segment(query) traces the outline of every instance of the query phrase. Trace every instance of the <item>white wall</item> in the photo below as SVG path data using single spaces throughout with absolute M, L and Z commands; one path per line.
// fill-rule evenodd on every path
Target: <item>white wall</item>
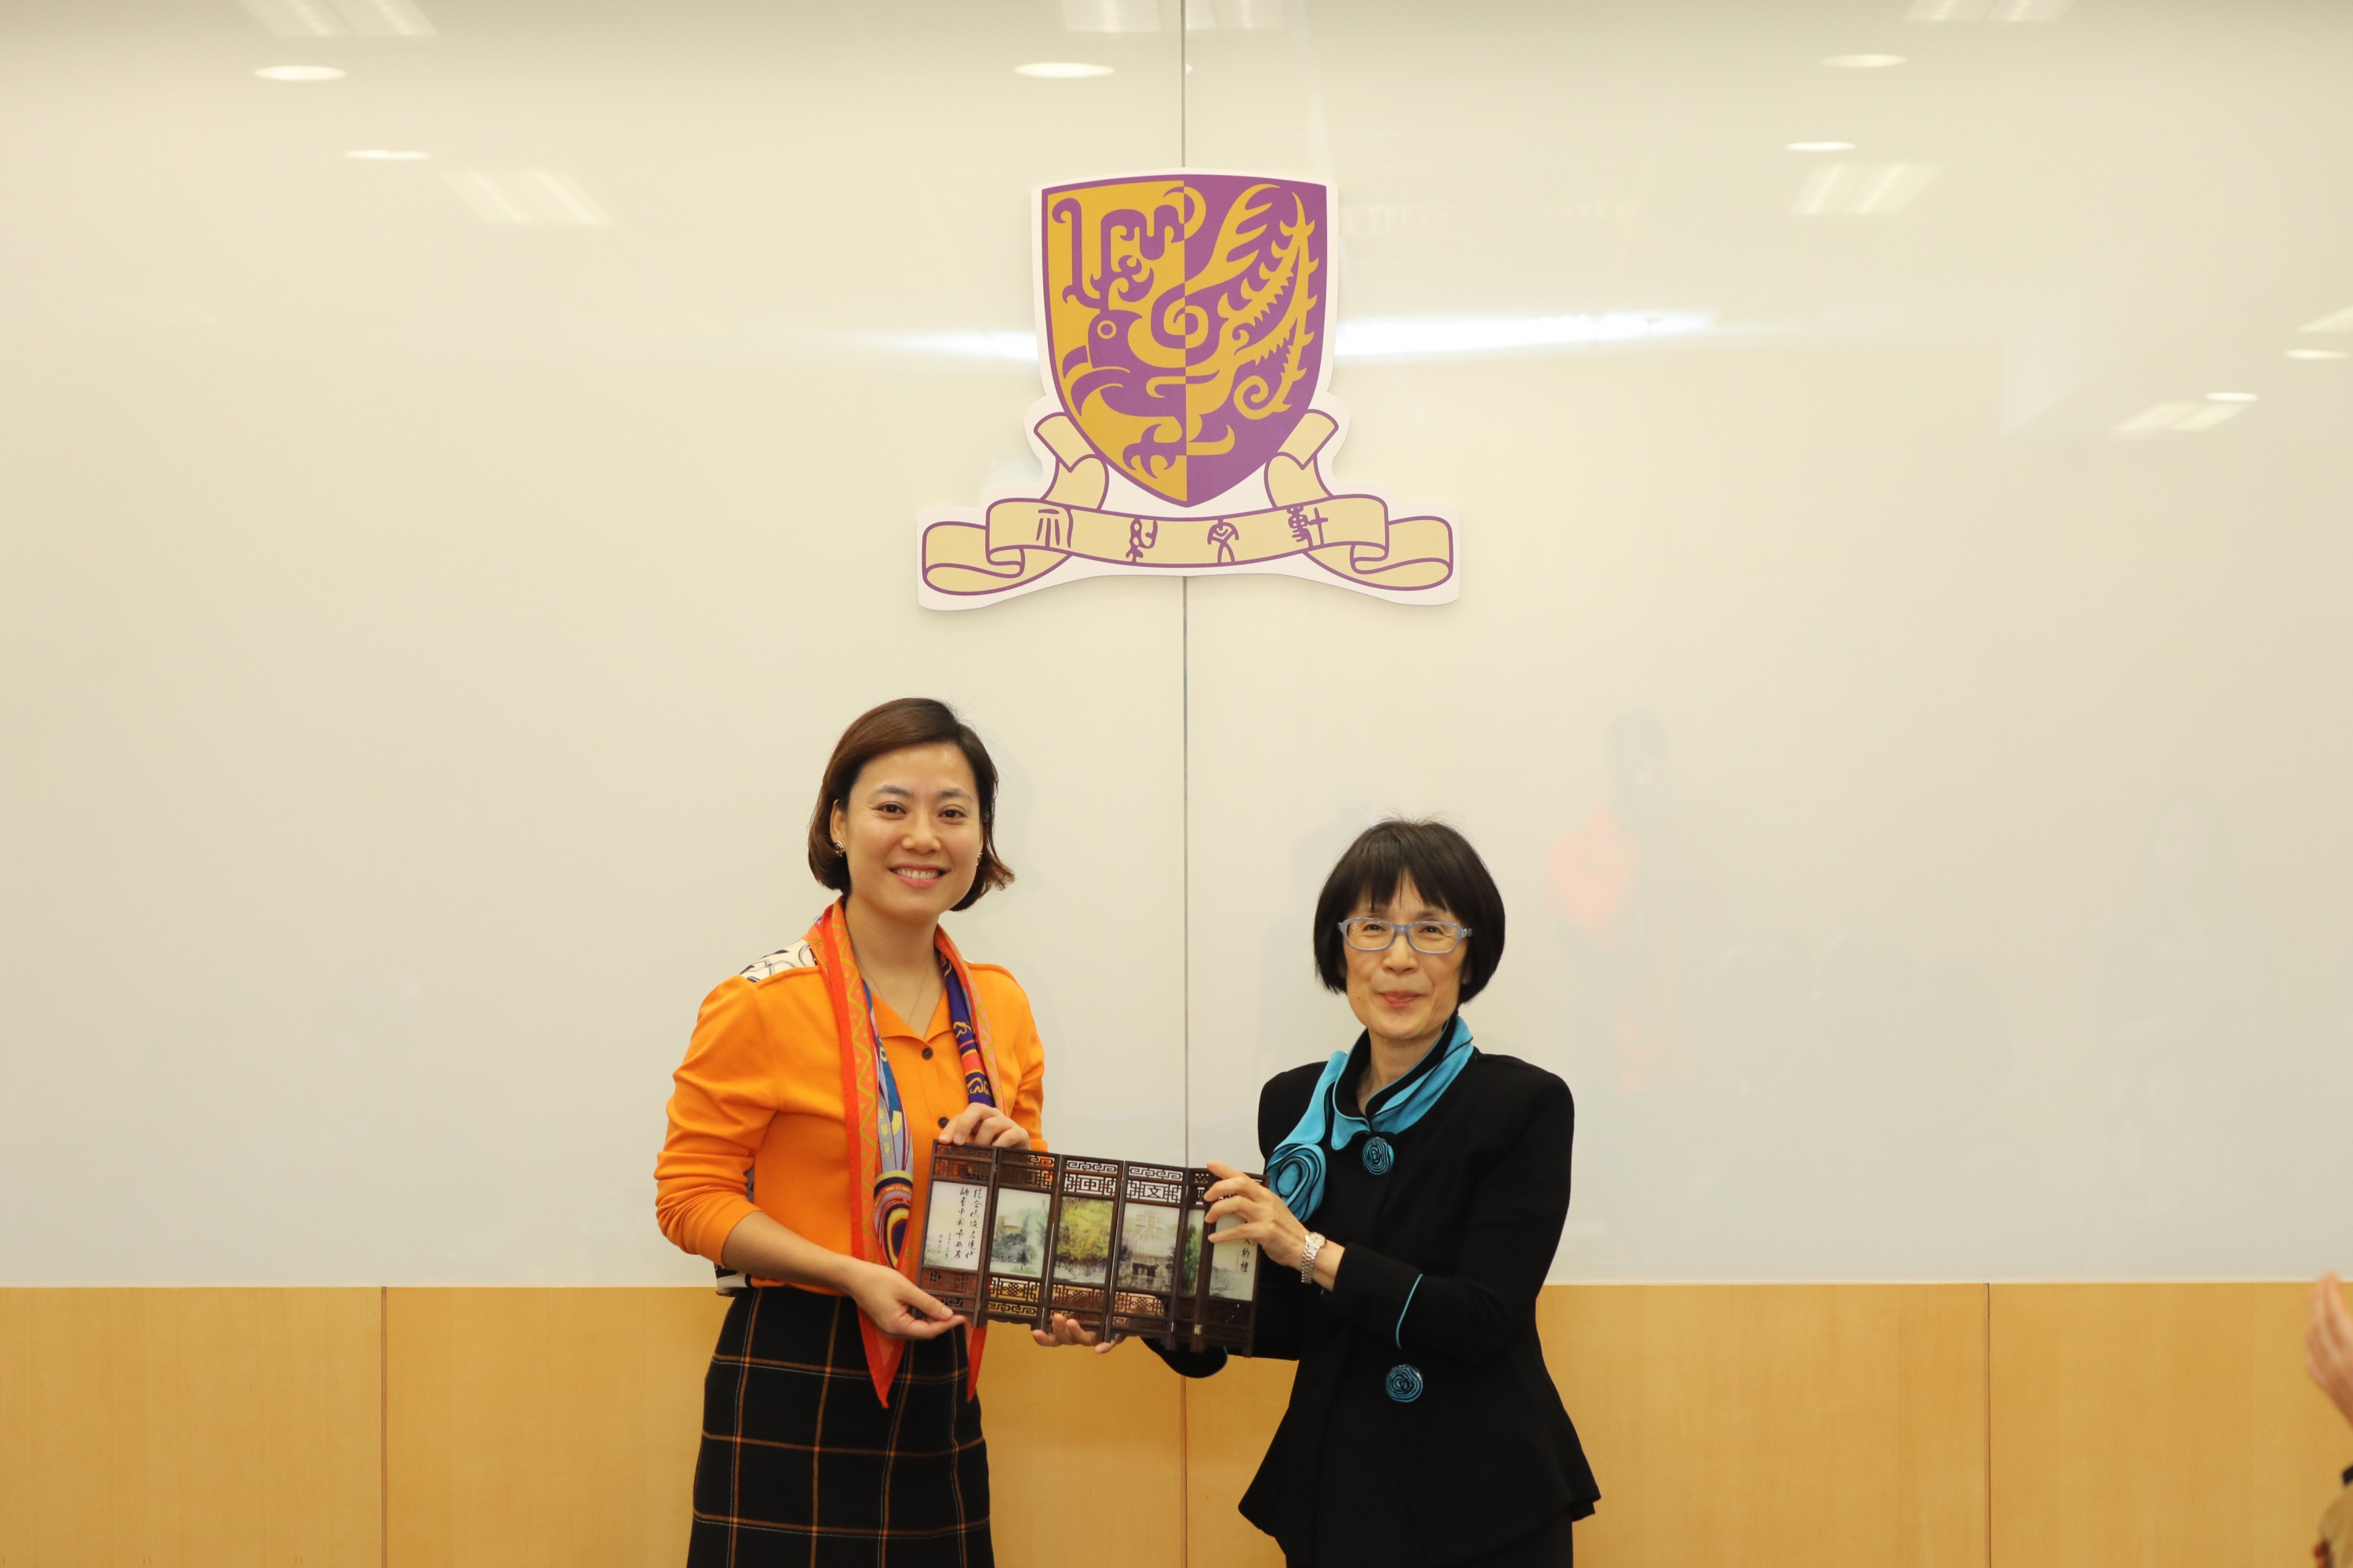
M 842 722 L 876 699 L 922 690 L 962 704 L 1006 767 L 1003 842 L 1022 880 L 955 928 L 1028 983 L 1052 1052 L 1048 1130 L 1071 1150 L 1246 1157 L 1258 1082 L 1354 1033 L 1308 972 L 1307 910 L 1331 858 L 1377 812 L 1441 811 L 1473 834 L 1511 901 L 1509 956 L 1473 1017 L 1482 1042 L 1562 1071 L 1579 1095 L 1578 1188 L 1562 1277 L 2300 1275 L 2331 1261 L 2353 997 L 2348 951 L 2353 361 L 2287 358 L 2353 338 L 2296 328 L 2353 303 L 2348 22 L 2317 6 L 2080 4 L 2052 22 L 1905 22 L 1905 5 L 1391 6 L 1211 0 L 1211 29 L 1073 33 L 1053 0 L 872 8 L 418 0 L 436 38 L 275 38 L 232 0 L 42 1 L 0 23 L 0 1279 L 15 1284 L 697 1280 L 651 1228 L 649 1174 L 669 1074 L 704 988 L 803 928 L 819 903 L 798 847 L 818 766 Z M 1035 369 L 893 341 L 1026 328 L 1029 186 L 1179 161 L 1334 180 L 1344 319 L 1671 313 L 1705 331 L 1605 349 L 1340 363 L 1347 481 L 1461 508 L 1461 599 L 1411 610 L 1292 580 L 1093 581 L 955 616 L 913 607 L 911 518 L 1018 474 Z M 1614 938 L 1580 930 L 1554 884 L 1556 849 L 1614 800 L 1642 850 Z M 444 176 L 545 168 L 569 175 L 609 224 L 486 223 Z M 1611 779 L 1607 735 L 1638 709 L 1666 736 L 1654 790 Z M 1876 187 L 1832 164 L 1936 169 L 1900 212 L 1798 214 Z M 2258 396 L 2222 425 L 2128 440 L 2116 425 L 2221 390 Z M 1092 81 L 1017 77 L 1037 58 L 1113 64 Z M 334 83 L 259 82 L 263 65 L 342 65 Z M 1394 662 L 1366 682 L 1336 655 L 1370 644 Z M 1858 51 L 1907 57 L 1873 72 L 1815 63 Z M 352 162 L 366 147 L 428 149 L 428 163 Z
M 1190 599 L 1195 1153 L 1248 1147 L 1258 1077 L 1345 1042 L 1345 1012 L 1308 980 L 1306 915 L 1324 870 L 1359 824 L 1382 810 L 1443 812 L 1483 847 L 1513 910 L 1508 958 L 1473 1017 L 1483 1041 L 1562 1072 L 1579 1094 L 1578 1191 L 1558 1267 L 1564 1278 L 2309 1275 L 2342 1244 L 2342 1109 L 2353 1089 L 2353 630 L 2352 361 L 2286 357 L 2353 339 L 2298 327 L 2353 303 L 2353 214 L 2316 196 L 2353 177 L 2348 17 L 2307 7 L 2082 5 L 2050 23 L 1908 23 L 1892 5 L 1453 7 L 1319 6 L 1286 49 L 1214 34 L 1194 50 L 1191 158 L 1240 168 L 1327 156 L 1345 214 L 1345 307 L 1356 318 L 1689 312 L 1709 331 L 1587 354 L 1343 363 L 1334 387 L 1356 415 L 1345 474 L 1461 508 L 1462 598 L 1420 615 L 1257 580 L 1196 584 Z M 1610 933 L 1570 919 L 1549 866 L 1605 805 L 1627 818 L 1642 860 Z M 1936 169 L 1899 212 L 1793 211 L 1831 163 Z M 1666 738 L 1655 785 L 1633 802 L 1608 767 L 1612 721 L 1641 710 Z M 2115 427 L 2166 402 L 2240 412 L 2200 431 L 2125 439 Z M 1370 648 L 1391 655 L 1380 679 L 1349 678 L 1340 661 Z M 1897 68 L 1826 69 L 1822 56 L 1901 54 Z M 1852 153 L 1794 153 L 1785 143 L 1837 139 Z
M 0 990 L 0 1277 L 21 1282 L 631 1281 L 708 1277 L 653 1229 L 651 1171 L 670 1073 L 706 989 L 803 930 L 822 905 L 802 844 L 819 768 L 843 724 L 885 696 L 935 693 L 966 710 L 1005 770 L 1001 842 L 1020 881 L 955 923 L 962 942 L 1025 978 L 1055 1055 L 1049 1130 L 1077 1146 L 1182 1154 L 1181 587 L 1125 581 L 954 619 L 915 608 L 909 537 L 916 506 L 974 499 L 997 467 L 1026 459 L 1022 386 L 879 345 L 878 337 L 1027 316 L 1027 190 L 1071 166 L 1048 84 L 1012 76 L 1019 34 L 1000 16 L 889 33 L 828 13 L 426 4 L 439 38 L 278 41 L 225 0 L 220 5 L 13 8 L 0 21 L 1 207 L 10 215 L 0 515 L 5 517 L 6 928 Z M 485 225 L 443 185 L 446 169 L 546 166 L 570 174 L 613 218 L 607 227 Z M 1176 155 L 1166 92 L 1091 121 L 1087 153 L 1125 166 Z M 256 81 L 256 67 L 324 58 L 351 75 L 316 87 Z M 352 163 L 350 147 L 430 149 L 417 165 Z

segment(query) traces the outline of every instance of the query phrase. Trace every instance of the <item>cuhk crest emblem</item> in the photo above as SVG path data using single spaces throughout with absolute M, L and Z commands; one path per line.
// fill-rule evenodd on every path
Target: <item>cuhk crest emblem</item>
M 1044 187 L 1034 195 L 1033 247 L 1039 365 L 1047 393 L 1029 414 L 1031 440 L 1050 477 L 1043 493 L 920 515 L 920 601 L 934 609 L 965 609 L 1088 576 L 1277 573 L 1318 579 L 1401 602 L 1440 603 L 1455 598 L 1454 525 L 1444 514 L 1395 516 L 1384 496 L 1335 490 L 1329 468 L 1345 429 L 1345 413 L 1325 392 L 1333 357 L 1332 199 L 1325 185 L 1251 175 L 1187 173 L 1133 176 Z

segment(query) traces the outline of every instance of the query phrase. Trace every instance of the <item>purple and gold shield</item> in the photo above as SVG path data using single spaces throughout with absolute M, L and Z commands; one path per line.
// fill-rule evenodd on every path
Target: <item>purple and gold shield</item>
M 1154 494 L 1184 507 L 1208 503 L 1266 465 L 1308 409 L 1323 365 L 1329 227 L 1323 185 L 1248 176 L 1191 174 L 1076 184 L 1047 188 L 1039 205 L 1049 377 L 1061 404 L 1092 448 L 1115 470 Z

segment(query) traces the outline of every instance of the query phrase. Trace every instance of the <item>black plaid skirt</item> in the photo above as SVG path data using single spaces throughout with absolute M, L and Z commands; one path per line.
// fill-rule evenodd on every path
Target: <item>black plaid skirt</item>
M 965 1331 L 905 1345 L 887 1408 L 877 1399 L 865 1358 L 858 1309 L 849 1300 L 783 1287 L 763 1287 L 736 1295 L 725 1319 L 706 1381 L 703 1430 L 695 1475 L 689 1568 L 992 1568 L 987 1469 L 978 1400 L 965 1398 L 968 1362 Z

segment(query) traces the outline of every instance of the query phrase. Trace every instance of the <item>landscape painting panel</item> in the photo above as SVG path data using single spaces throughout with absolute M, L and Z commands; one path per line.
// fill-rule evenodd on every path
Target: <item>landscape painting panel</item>
M 1065 1198 L 1060 1216 L 1055 1261 L 1056 1282 L 1099 1286 L 1104 1284 L 1109 1264 L 1113 1201 L 1100 1198 Z
M 1042 1277 L 1046 1255 L 1047 1225 L 1051 1196 L 1046 1192 L 1008 1188 L 1000 1190 L 989 1252 L 991 1273 L 1035 1280 Z
M 1135 1203 L 1128 1208 L 1124 1215 L 1120 1245 L 1117 1288 L 1166 1294 L 1176 1288 L 1177 1210 Z

